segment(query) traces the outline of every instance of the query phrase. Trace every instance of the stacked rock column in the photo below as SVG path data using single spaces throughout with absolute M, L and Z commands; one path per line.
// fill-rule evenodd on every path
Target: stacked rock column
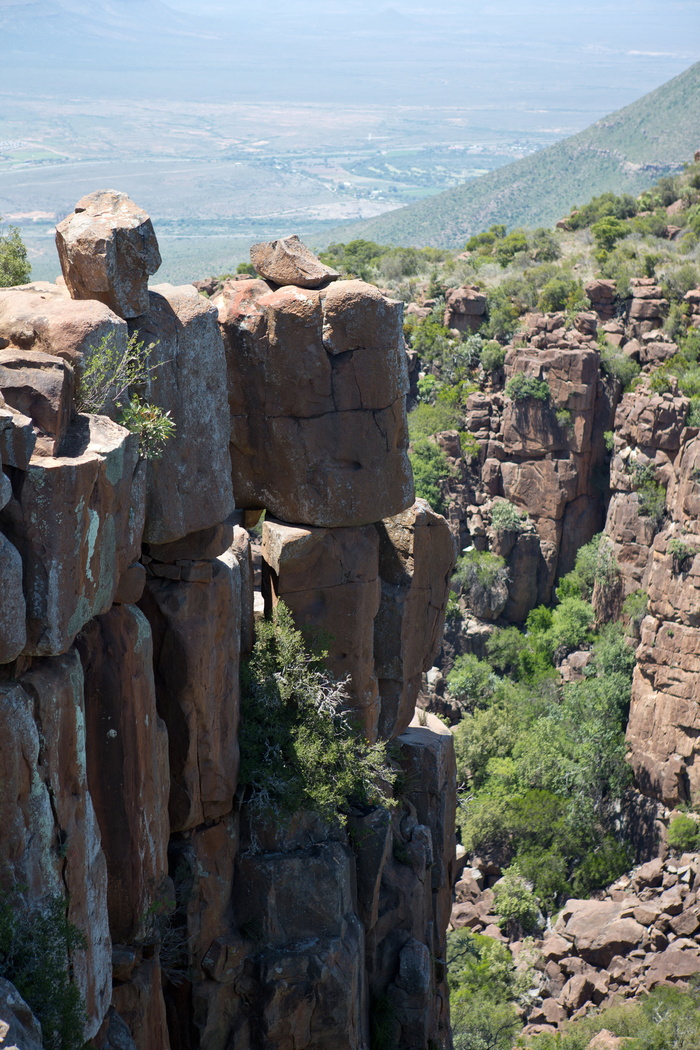
M 414 499 L 404 405 L 408 381 L 402 333 L 402 304 L 386 299 L 375 287 L 353 280 L 332 283 L 322 271 L 311 281 L 301 267 L 275 268 L 260 247 L 251 254 L 258 270 L 268 278 L 229 282 L 217 300 L 228 368 L 233 486 L 238 507 L 266 511 L 262 540 L 264 598 L 268 614 L 280 600 L 289 607 L 298 626 L 321 632 L 333 675 L 347 681 L 348 702 L 370 741 L 397 739 L 401 765 L 412 768 L 423 745 L 410 734 L 424 732 L 439 755 L 420 785 L 410 774 L 399 806 L 392 813 L 379 809 L 353 819 L 354 854 L 346 843 L 328 843 L 318 828 L 295 829 L 239 869 L 240 884 L 266 885 L 271 867 L 286 874 L 285 921 L 264 910 L 256 916 L 284 971 L 292 938 L 278 936 L 295 915 L 297 938 L 314 937 L 313 920 L 298 924 L 310 888 L 295 871 L 301 848 L 321 850 L 328 862 L 315 867 L 316 889 L 337 903 L 321 958 L 331 960 L 335 936 L 342 947 L 336 966 L 362 983 L 353 993 L 354 1002 L 369 1001 L 369 1014 L 389 1000 L 398 1046 L 417 1047 L 444 1037 L 448 1022 L 443 972 L 436 973 L 433 958 L 443 958 L 455 815 L 446 813 L 443 836 L 437 819 L 421 822 L 416 792 L 425 791 L 434 806 L 454 798 L 454 762 L 450 735 L 409 729 L 422 674 L 431 665 L 440 641 L 455 545 L 446 522 L 423 501 Z M 329 975 L 309 991 L 311 1038 L 361 1048 L 367 1044 L 367 1019 L 343 1011 L 331 1018 L 326 1004 L 333 999 L 333 968 L 327 960 L 322 969 Z M 289 989 L 277 988 L 271 1004 L 255 1017 L 270 1046 L 283 1046 L 279 1018 L 292 1015 Z M 249 963 L 261 984 L 272 961 L 261 956 Z M 359 895 L 351 904 L 343 892 L 350 865 Z M 308 960 L 296 974 L 308 989 Z M 396 910 L 397 889 L 412 903 Z M 278 262 L 284 243 L 274 246 Z

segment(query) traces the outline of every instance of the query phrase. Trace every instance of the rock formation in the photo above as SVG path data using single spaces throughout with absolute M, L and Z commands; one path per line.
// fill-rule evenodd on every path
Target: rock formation
M 227 281 L 214 307 L 192 287 L 146 286 L 160 259 L 150 219 L 123 194 L 107 190 L 84 198 L 56 232 L 65 281 L 0 292 L 0 587 L 0 721 L 5 735 L 0 782 L 0 890 L 14 894 L 26 922 L 52 899 L 86 940 L 70 948 L 70 968 L 88 1011 L 86 1034 L 99 1050 L 209 1050 L 336 1046 L 367 1050 L 378 1002 L 390 1002 L 394 1041 L 401 1050 L 450 1045 L 444 958 L 454 870 L 455 767 L 451 733 L 433 717 L 411 726 L 422 674 L 431 666 L 440 641 L 455 545 L 446 521 L 415 497 L 406 449 L 406 370 L 401 307 L 361 281 L 337 281 L 295 238 L 253 250 L 262 280 Z M 247 529 L 263 508 L 263 582 L 268 608 L 284 599 L 299 626 L 328 635 L 328 667 L 342 679 L 368 739 L 389 741 L 399 780 L 395 807 L 354 807 L 344 828 L 302 811 L 280 826 L 251 814 L 238 783 L 239 670 L 253 646 L 254 572 Z M 126 350 L 128 334 L 153 348 L 143 397 L 171 418 L 176 430 L 158 458 L 142 458 L 138 437 L 117 422 L 108 397 L 102 415 L 77 411 L 91 354 Z M 38 1022 L 11 984 L 1 982 L 0 1031 L 30 1048 L 42 1045 Z

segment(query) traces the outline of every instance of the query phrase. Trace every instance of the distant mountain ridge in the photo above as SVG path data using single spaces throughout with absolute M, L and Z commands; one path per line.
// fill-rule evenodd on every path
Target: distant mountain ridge
M 551 225 L 576 205 L 607 191 L 638 194 L 662 175 L 677 172 L 700 146 L 700 63 L 696 63 L 686 71 L 630 105 L 603 118 L 580 133 L 483 176 L 416 203 L 366 221 L 335 229 L 334 239 L 346 242 L 360 236 L 380 243 L 451 248 L 460 247 L 469 236 L 499 222 L 509 227 Z

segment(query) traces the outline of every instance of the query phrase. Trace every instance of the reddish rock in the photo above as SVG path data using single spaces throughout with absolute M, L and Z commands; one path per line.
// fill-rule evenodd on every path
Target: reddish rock
M 171 785 L 169 807 L 171 831 L 185 830 L 230 813 L 237 783 L 238 761 L 237 729 L 239 710 L 238 664 L 240 639 L 240 576 L 237 559 L 227 553 L 212 563 L 212 580 L 208 583 L 149 578 L 141 604 L 153 630 L 154 666 L 158 711 L 168 729 Z
M 148 387 L 149 400 L 169 413 L 177 428 L 158 459 L 148 461 L 146 519 L 144 539 L 148 544 L 169 544 L 191 534 L 210 529 L 224 521 L 234 508 L 230 479 L 230 463 L 227 445 L 230 425 L 226 396 L 226 368 L 223 347 L 217 325 L 215 308 L 190 285 L 179 287 L 166 284 L 151 288 L 146 316 L 138 321 L 139 338 L 147 343 L 156 342 L 152 360 L 157 366 L 151 374 Z
M 123 318 L 137 317 L 148 312 L 148 276 L 154 274 L 160 266 L 161 259 L 153 227 L 147 214 L 135 205 L 126 194 L 111 190 L 105 190 L 86 195 L 77 204 L 74 212 L 56 227 L 56 242 L 63 275 L 72 298 L 82 300 L 99 300 Z
M 485 295 L 472 285 L 452 289 L 447 293 L 445 301 L 445 312 L 443 322 L 447 328 L 465 332 L 475 331 L 481 323 L 486 312 L 487 301 Z
M 154 958 L 144 959 L 130 982 L 115 985 L 113 992 L 113 1005 L 131 1033 L 136 1050 L 169 1050 L 171 1044 L 168 1031 L 165 1007 L 162 990 L 162 975 L 158 959 Z
M 374 665 L 374 620 L 380 607 L 379 538 L 374 527 L 339 529 L 322 529 L 295 527 L 267 518 L 263 527 L 264 586 L 271 606 L 282 600 L 290 610 L 297 625 L 322 631 L 328 639 L 327 669 L 339 680 L 351 677 L 348 686 L 350 701 L 369 739 L 376 739 L 380 710 L 379 694 Z
M 89 623 L 77 640 L 85 675 L 87 775 L 101 833 L 108 871 L 108 907 L 111 936 L 118 942 L 128 944 L 145 935 L 144 926 L 167 876 L 167 844 L 169 831 L 167 808 L 170 787 L 167 731 L 157 712 L 153 671 L 153 653 L 150 626 L 141 611 L 132 606 L 120 605 Z
M 400 305 L 385 299 L 372 287 L 356 281 L 332 285 L 326 293 L 285 287 L 271 294 L 263 282 L 250 281 L 225 291 L 218 308 L 227 352 L 234 494 L 239 507 L 263 507 L 282 520 L 328 527 L 360 526 L 403 511 L 413 503 L 413 487 L 407 455 L 405 408 L 407 376 L 401 329 Z
M 24 587 L 27 600 L 27 652 L 31 654 L 64 653 L 77 633 L 91 617 L 109 610 L 123 572 L 139 555 L 143 510 L 142 472 L 138 465 L 137 438 L 105 417 L 83 416 L 71 427 L 59 458 L 33 456 L 19 491 L 0 513 L 0 526 L 22 556 L 24 567 Z
M 278 285 L 293 285 L 304 288 L 316 288 L 339 277 L 339 273 L 321 262 L 299 239 L 296 235 L 286 237 L 269 242 L 263 242 L 252 245 L 250 249 L 251 262 L 260 276 Z
M 0 335 L 24 350 L 39 351 L 62 359 L 74 367 L 78 387 L 85 358 L 107 338 L 118 351 L 126 350 L 127 323 L 100 301 L 93 300 L 78 301 L 71 299 L 65 286 L 47 283 L 41 286 L 35 285 L 10 289 L 0 289 Z
M 0 731 L 5 744 L 1 753 L 0 825 L 3 830 L 3 861 L 0 867 L 0 882 L 7 891 L 19 884 L 29 905 L 41 903 L 49 896 L 66 897 L 68 918 L 85 934 L 87 948 L 72 953 L 73 976 L 85 1000 L 88 1019 L 86 1039 L 98 1032 L 111 1001 L 111 942 L 107 922 L 107 870 L 98 827 L 86 779 L 86 766 L 82 669 L 75 650 L 61 656 L 38 660 L 17 680 L 0 685 Z
M 4 978 L 0 978 L 0 1042 L 10 1050 L 42 1050 L 42 1031 L 41 1026 L 29 1007 L 12 983 Z
M 423 673 L 430 669 L 441 645 L 450 577 L 454 564 L 454 541 L 445 519 L 431 510 L 426 500 L 418 500 L 407 511 L 377 524 L 379 539 L 379 573 L 381 580 L 381 599 L 374 625 L 374 651 L 375 673 L 378 680 L 381 708 L 379 732 L 382 739 L 389 739 L 403 732 L 412 719 Z
M 684 982 L 695 974 L 700 972 L 700 950 L 675 950 L 672 946 L 664 951 L 651 957 L 644 976 L 645 987 L 649 990 L 659 984 Z
M 22 563 L 20 554 L 0 531 L 0 593 L 4 597 L 0 606 L 0 664 L 12 662 L 22 651 L 26 643 L 26 605 L 24 597 L 22 581 Z M 9 503 L 12 493 L 11 485 L 8 477 L 0 471 L 0 510 Z
M 30 460 L 36 445 L 36 436 L 31 419 L 21 413 L 16 412 L 8 406 L 0 393 L 0 461 L 3 465 L 12 466 L 25 470 Z
M 621 919 L 622 906 L 610 901 L 567 901 L 567 907 L 571 913 L 563 928 L 566 936 L 573 939 L 576 949 L 581 957 L 597 966 L 605 966 L 615 955 L 624 954 L 635 948 L 643 942 L 646 932 L 640 924 L 631 918 Z
M 39 433 L 35 451 L 54 456 L 58 454 L 73 412 L 74 377 L 72 368 L 59 358 L 36 351 L 25 351 L 11 347 L 0 351 L 0 392 L 6 404 L 14 410 L 31 418 Z

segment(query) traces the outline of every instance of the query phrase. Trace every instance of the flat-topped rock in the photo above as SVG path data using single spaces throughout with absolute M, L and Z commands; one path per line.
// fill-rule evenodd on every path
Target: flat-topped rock
M 39 454 L 56 455 L 67 430 L 73 410 L 74 377 L 72 367 L 57 357 L 37 351 L 24 351 L 17 347 L 9 347 L 0 351 L 0 392 L 6 404 L 14 410 L 29 417 L 39 432 L 36 449 Z
M 250 250 L 251 262 L 260 276 L 279 285 L 294 285 L 305 288 L 317 288 L 329 281 L 334 281 L 340 276 L 338 272 L 322 263 L 299 239 L 296 234 L 269 242 L 261 242 L 253 245 Z
M 84 197 L 76 204 L 74 212 L 56 226 L 56 244 L 64 278 L 72 299 L 95 299 L 105 304 L 124 319 L 140 316 L 148 311 L 148 277 L 157 271 L 162 262 L 151 220 L 125 193 L 113 190 L 100 190 Z

